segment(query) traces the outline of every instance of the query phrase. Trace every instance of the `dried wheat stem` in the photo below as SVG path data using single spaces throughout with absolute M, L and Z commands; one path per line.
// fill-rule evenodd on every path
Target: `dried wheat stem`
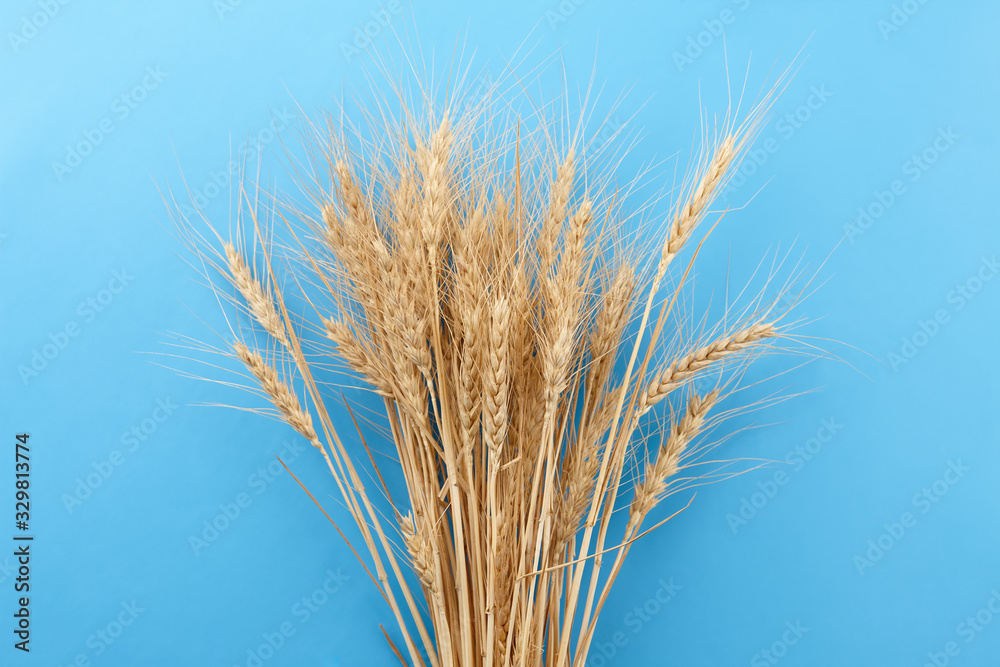
M 577 655 L 587 655 L 598 615 L 631 547 L 633 537 L 647 514 L 662 498 L 667 488 L 667 482 L 681 467 L 681 459 L 686 448 L 704 429 L 707 415 L 719 398 L 720 392 L 716 390 L 704 396 L 691 395 L 684 413 L 673 425 L 670 432 L 658 450 L 656 458 L 647 465 L 644 477 L 636 487 L 621 545 L 617 550 L 617 554 L 594 610 L 593 622 L 584 617 L 583 628 L 577 643 Z
M 732 166 L 738 144 L 736 134 L 730 132 L 715 148 L 707 164 L 695 171 L 695 185 L 690 195 L 682 199 L 667 231 L 656 273 L 647 293 L 646 302 L 639 328 L 624 377 L 603 455 L 581 544 L 581 555 L 586 556 L 589 552 L 597 519 L 605 500 L 613 507 L 620 478 L 625 447 L 634 427 L 634 420 L 626 416 L 619 430 L 618 420 L 625 406 L 626 398 L 654 299 L 667 269 L 704 215 Z M 576 609 L 585 567 L 583 561 L 574 567 L 566 605 L 570 617 L 561 634 L 555 666 L 562 667 L 569 661 L 572 615 Z M 581 622 L 582 627 L 589 626 L 600 569 L 601 556 L 597 555 L 591 569 L 591 580 Z M 610 522 L 610 513 L 604 513 L 594 546 L 594 554 L 601 553 Z M 657 330 L 650 340 L 643 369 L 648 361 L 649 351 L 657 342 Z

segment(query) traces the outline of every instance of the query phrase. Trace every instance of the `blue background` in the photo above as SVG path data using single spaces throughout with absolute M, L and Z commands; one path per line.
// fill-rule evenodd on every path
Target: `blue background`
M 758 417 L 772 426 L 747 432 L 724 446 L 723 456 L 779 459 L 819 434 L 825 418 L 840 426 L 809 462 L 769 467 L 702 490 L 687 512 L 638 543 L 597 628 L 598 647 L 622 631 L 625 644 L 591 665 L 772 665 L 760 651 L 773 650 L 783 665 L 925 665 L 931 658 L 962 666 L 1000 664 L 1000 619 L 984 609 L 999 589 L 1000 359 L 1000 280 L 985 280 L 1000 243 L 995 203 L 1000 5 L 988 2 L 607 2 L 505 2 L 417 2 L 391 18 L 395 27 L 416 24 L 423 46 L 447 59 L 460 32 L 477 51 L 477 63 L 497 71 L 528 35 L 538 60 L 560 49 L 569 82 L 585 84 L 593 69 L 607 90 L 597 106 L 604 109 L 627 87 L 619 112 L 643 128 L 643 139 L 621 166 L 625 175 L 655 156 L 686 155 L 698 122 L 698 94 L 709 112 L 725 106 L 727 71 L 738 89 L 749 59 L 752 91 L 804 47 L 798 68 L 760 138 L 777 146 L 726 203 L 749 206 L 728 216 L 706 248 L 698 287 L 719 288 L 728 261 L 738 282 L 763 256 L 788 248 L 817 274 L 817 290 L 797 311 L 812 322 L 797 332 L 845 361 L 815 361 L 784 378 L 793 392 L 813 390 Z M 325 106 L 346 87 L 363 85 L 367 51 L 347 57 L 341 49 L 377 10 L 376 2 L 243 2 L 222 11 L 209 0 L 164 3 L 68 2 L 34 32 L 24 27 L 45 3 L 9 0 L 1 14 L 0 267 L 2 274 L 2 438 L 30 430 L 33 456 L 33 639 L 30 657 L 11 648 L 12 558 L 0 555 L 2 665 L 239 665 L 285 622 L 296 630 L 264 665 L 394 665 L 377 624 L 393 627 L 392 617 L 341 540 L 287 474 L 260 474 L 295 439 L 285 427 L 249 414 L 195 403 L 249 403 L 243 394 L 163 369 L 171 331 L 210 340 L 218 306 L 185 261 L 157 187 L 187 183 L 204 194 L 246 137 L 259 138 L 265 170 L 278 171 L 279 145 L 266 128 L 288 110 Z M 332 483 L 312 450 L 284 458 L 343 523 Z M 242 493 L 251 503 L 197 555 L 189 542 Z M 113 129 L 68 173 L 53 166 L 103 123 Z M 659 579 L 681 586 L 674 598 L 638 623 L 634 608 L 655 599 Z M 339 589 L 304 619 L 300 600 L 322 588 L 330 570 L 340 577 Z M 127 113 L 118 99 L 142 84 L 148 68 L 162 72 Z M 224 227 L 230 183 L 205 208 Z M 13 513 L 12 456 L 4 455 L 4 510 Z M 137 617 L 108 645 L 97 632 L 114 632 L 124 603 Z M 844 238 L 860 207 L 877 213 L 863 232 Z M 943 478 L 950 464 L 965 471 L 938 485 L 934 504 L 914 498 Z M 760 505 L 745 525 L 732 523 L 744 501 Z M 869 565 L 858 563 L 878 540 L 891 547 Z M 886 531 L 908 511 L 914 519 L 898 539 Z M 23 374 L 35 353 L 51 355 L 37 375 Z M 897 179 L 897 196 L 883 211 L 874 206 Z M 768 499 L 764 494 L 779 468 L 788 480 Z M 926 152 L 933 163 L 914 169 L 913 157 Z M 700 41 L 689 63 L 674 56 Z M 100 485 L 76 491 L 96 471 Z M 725 18 L 725 41 L 711 32 Z M 979 630 L 961 624 L 980 613 Z

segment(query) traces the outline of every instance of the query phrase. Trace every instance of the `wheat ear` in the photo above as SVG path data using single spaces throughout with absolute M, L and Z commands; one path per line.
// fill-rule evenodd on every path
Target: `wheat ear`
M 273 299 L 265 291 L 262 285 L 255 277 L 241 254 L 232 243 L 224 243 L 224 249 L 231 281 L 243 297 L 252 315 L 267 332 L 287 348 L 289 343 L 283 320 L 276 310 Z
M 232 344 L 236 355 L 256 379 L 262 390 L 272 403 L 286 422 L 316 447 L 322 449 L 313 424 L 310 414 L 303 409 L 296 395 L 289 385 L 283 381 L 276 369 L 265 361 L 259 353 L 250 349 L 243 342 L 236 341 Z
M 778 329 L 774 323 L 757 323 L 727 336 L 723 336 L 669 364 L 649 385 L 639 398 L 637 409 L 640 415 L 645 413 L 692 377 L 712 363 L 753 347 L 761 341 L 778 335 Z
M 682 456 L 686 447 L 702 430 L 708 413 L 718 400 L 719 392 L 715 390 L 704 396 L 694 395 L 689 399 L 686 411 L 663 441 L 654 460 L 648 464 L 642 481 L 636 488 L 631 506 L 629 526 L 638 526 L 646 515 L 660 500 L 667 484 L 667 480 L 679 470 Z M 626 539 L 632 537 L 627 533 Z

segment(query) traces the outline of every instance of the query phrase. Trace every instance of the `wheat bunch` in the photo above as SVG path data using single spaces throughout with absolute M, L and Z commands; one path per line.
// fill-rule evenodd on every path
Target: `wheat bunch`
M 252 210 L 255 266 L 239 246 L 219 235 L 212 265 L 224 273 L 251 331 L 234 332 L 231 349 L 282 419 L 320 449 L 345 505 L 363 535 L 366 568 L 395 616 L 402 645 L 390 644 L 404 664 L 439 667 L 583 667 L 600 610 L 645 519 L 669 493 L 694 450 L 690 445 L 714 424 L 710 413 L 724 397 L 717 388 L 701 394 L 691 381 L 733 359 L 752 358 L 783 333 L 780 313 L 760 307 L 707 344 L 668 327 L 677 292 L 660 299 L 667 275 L 678 291 L 694 262 L 674 271 L 674 263 L 698 231 L 757 132 L 773 97 L 769 94 L 738 123 L 729 115 L 703 130 L 703 143 L 662 221 L 658 252 L 646 253 L 623 242 L 622 192 L 589 159 L 577 132 L 564 142 L 554 140 L 550 121 L 530 130 L 520 117 L 489 116 L 488 105 L 435 104 L 430 96 L 395 117 L 381 108 L 370 114 L 367 134 L 334 122 L 307 126 L 316 163 L 311 206 L 277 205 L 275 215 L 287 223 L 291 281 L 277 279 L 278 252 Z M 363 484 L 363 460 L 341 441 L 327 375 L 331 360 L 368 384 L 379 398 L 406 486 L 388 514 L 379 510 L 384 496 Z M 670 405 L 659 448 L 645 466 L 633 466 L 651 410 L 660 403 Z M 623 535 L 612 536 L 612 512 L 627 504 L 629 517 Z

